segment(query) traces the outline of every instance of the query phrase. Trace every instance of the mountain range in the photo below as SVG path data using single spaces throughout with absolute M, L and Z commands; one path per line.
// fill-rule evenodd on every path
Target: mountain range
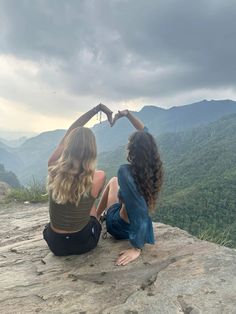
M 165 109 L 154 106 L 144 106 L 141 111 L 133 113 L 141 119 L 145 125 L 149 128 L 150 132 L 156 136 L 165 133 L 174 132 L 178 132 L 191 129 L 191 128 L 200 126 L 217 120 L 223 116 L 232 113 L 236 113 L 236 102 L 229 100 L 225 100 L 211 101 L 203 100 L 203 101 L 188 105 L 173 107 L 169 109 Z M 100 152 L 113 150 L 119 146 L 127 142 L 128 137 L 134 130 L 133 126 L 124 118 L 118 121 L 111 129 L 106 121 L 100 124 L 94 126 L 93 131 L 95 131 L 98 148 Z
M 236 102 L 229 100 L 208 101 L 204 100 L 193 104 L 165 109 L 153 106 L 145 106 L 138 112 L 133 113 L 144 122 L 154 136 L 159 136 L 166 133 L 172 132 L 177 133 L 181 131 L 186 131 L 196 127 L 206 125 L 211 122 L 215 121 L 223 116 L 236 112 Z M 29 183 L 33 176 L 43 181 L 47 172 L 47 159 L 65 133 L 65 130 L 56 130 L 54 131 L 44 132 L 34 137 L 28 139 L 18 147 L 10 147 L 4 143 L 0 142 L 0 163 L 4 165 L 7 170 L 14 171 L 23 184 Z M 135 130 L 126 119 L 122 118 L 111 128 L 106 121 L 92 127 L 97 139 L 98 150 L 101 154 L 109 151 L 113 151 L 127 142 L 129 135 Z
M 18 147 L 22 144 L 28 139 L 26 138 L 28 137 L 24 136 L 22 137 L 21 137 L 14 139 L 9 140 L 9 139 L 0 138 L 0 142 L 3 144 L 4 144 L 9 147 Z

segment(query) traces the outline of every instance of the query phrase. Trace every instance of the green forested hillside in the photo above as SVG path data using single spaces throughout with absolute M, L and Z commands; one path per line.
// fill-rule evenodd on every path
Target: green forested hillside
M 192 131 L 179 133 L 171 133 L 160 136 L 157 139 L 165 169 L 165 181 L 158 205 L 158 209 L 153 219 L 166 223 L 177 226 L 186 230 L 195 235 L 200 235 L 206 232 L 210 233 L 214 238 L 227 236 L 228 244 L 236 247 L 236 113 L 224 118 L 205 127 L 193 129 Z M 111 153 L 102 154 L 99 159 L 100 165 L 107 170 L 108 176 L 115 175 L 118 168 L 119 164 L 125 162 L 125 146 L 124 146 Z

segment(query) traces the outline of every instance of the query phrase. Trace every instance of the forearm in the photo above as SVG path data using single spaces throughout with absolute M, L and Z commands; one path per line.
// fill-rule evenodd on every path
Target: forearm
M 49 166 L 55 163 L 60 157 L 64 149 L 64 142 L 65 140 L 71 132 L 73 130 L 76 128 L 84 126 L 100 109 L 100 105 L 98 105 L 87 112 L 78 118 L 70 127 L 60 142 L 58 146 L 53 153 L 49 159 L 48 163 L 48 167 Z
M 84 126 L 92 117 L 100 111 L 100 105 L 98 105 L 87 112 L 85 113 L 76 120 L 70 127 L 67 131 L 63 139 L 64 140 L 73 129 Z
M 137 130 L 142 130 L 144 129 L 144 125 L 141 120 L 140 120 L 136 117 L 129 111 L 128 110 L 128 114 L 126 116 L 132 124 Z
M 97 214 L 98 220 L 102 214 L 107 207 L 107 204 L 109 192 L 109 186 L 108 184 L 102 194 L 101 198 L 98 204 L 96 212 Z

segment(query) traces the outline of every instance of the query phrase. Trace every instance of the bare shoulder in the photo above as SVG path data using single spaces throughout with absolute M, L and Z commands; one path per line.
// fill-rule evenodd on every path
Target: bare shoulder
M 106 175 L 104 171 L 102 170 L 95 170 L 94 176 L 93 179 L 93 184 L 91 192 L 91 195 L 95 198 L 97 198 L 99 195 L 101 191 L 104 186 L 106 179 Z
M 104 171 L 102 170 L 95 170 L 94 177 L 94 179 L 101 179 L 105 178 L 106 175 Z
M 106 175 L 104 171 L 102 170 L 95 170 L 94 176 L 93 179 L 93 185 L 97 185 L 97 184 L 99 185 L 100 183 L 104 183 L 105 179 L 106 179 Z

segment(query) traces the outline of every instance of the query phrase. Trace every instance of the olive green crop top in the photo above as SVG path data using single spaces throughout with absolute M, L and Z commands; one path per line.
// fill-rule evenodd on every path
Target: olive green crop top
M 75 203 L 68 202 L 65 204 L 58 204 L 54 201 L 50 194 L 49 205 L 49 209 L 50 221 L 53 227 L 63 230 L 68 231 L 74 232 L 82 230 L 88 222 L 90 218 L 90 212 L 93 205 L 96 199 L 90 195 L 87 197 L 82 196 L 82 197 L 77 207 Z

